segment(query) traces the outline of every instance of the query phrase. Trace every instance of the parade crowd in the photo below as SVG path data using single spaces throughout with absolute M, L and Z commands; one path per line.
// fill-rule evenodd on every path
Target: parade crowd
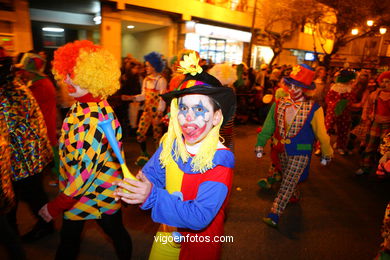
M 153 221 L 160 224 L 150 254 L 150 259 L 220 259 L 222 242 L 190 242 L 180 238 L 192 236 L 222 237 L 226 207 L 232 186 L 234 171 L 234 127 L 241 124 L 255 124 L 259 126 L 257 140 L 248 150 L 253 154 L 253 160 L 260 160 L 264 156 L 270 156 L 272 163 L 268 172 L 259 174 L 258 188 L 269 189 L 277 182 L 281 182 L 278 192 L 267 215 L 261 220 L 270 227 L 277 228 L 288 203 L 299 203 L 302 195 L 297 186 L 308 178 L 312 155 L 318 156 L 324 166 L 335 160 L 334 153 L 344 156 L 357 154 L 361 157 L 358 167 L 351 173 L 360 178 L 370 174 L 389 179 L 390 164 L 390 72 L 369 68 L 352 68 L 347 65 L 341 68 L 312 67 L 305 64 L 294 65 L 262 64 L 257 70 L 244 64 L 213 64 L 212 60 L 202 59 L 195 51 L 183 50 L 170 60 L 155 51 L 145 55 L 143 60 L 137 60 L 129 53 L 118 66 L 114 56 L 103 48 L 88 41 L 75 41 L 61 47 L 53 53 L 30 51 L 11 58 L 0 46 L 0 147 L 0 230 L 5 233 L 1 238 L 12 259 L 27 259 L 22 243 L 33 242 L 55 232 L 53 219 L 63 217 L 56 259 L 76 259 L 80 249 L 82 230 L 86 221 L 95 220 L 112 242 L 118 259 L 132 259 L 132 240 L 122 221 L 122 204 L 139 204 L 142 210 L 150 210 Z M 133 179 L 124 179 L 121 166 L 113 149 L 114 145 L 100 125 L 107 120 L 119 152 L 124 155 L 123 142 L 132 142 L 139 147 L 140 153 L 135 163 L 141 168 Z M 19 201 L 24 201 L 38 220 L 30 232 L 21 235 L 18 228 L 17 209 Z M 385 211 L 382 233 L 384 241 L 376 258 L 383 259 L 390 256 L 390 202 Z M 58 187 L 58 195 L 51 201 L 44 190 L 43 175 L 49 175 L 49 185 Z M 271 148 L 270 154 L 263 153 L 267 142 Z M 147 145 L 148 138 L 152 138 L 153 148 Z

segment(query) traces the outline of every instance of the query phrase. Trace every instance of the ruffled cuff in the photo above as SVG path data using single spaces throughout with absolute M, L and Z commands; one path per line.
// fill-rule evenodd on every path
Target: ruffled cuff
M 56 198 L 47 204 L 47 208 L 49 213 L 53 219 L 55 218 L 59 215 L 64 211 L 70 209 L 77 201 L 77 200 L 71 197 L 64 194 L 65 193 L 60 193 Z

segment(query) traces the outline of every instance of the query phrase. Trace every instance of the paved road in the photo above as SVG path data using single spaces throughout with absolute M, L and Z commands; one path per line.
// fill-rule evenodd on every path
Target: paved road
M 268 191 L 260 190 L 256 184 L 258 178 L 265 175 L 270 163 L 268 156 L 260 160 L 255 159 L 252 151 L 256 138 L 256 126 L 252 125 L 237 126 L 235 142 L 236 167 L 232 193 L 229 206 L 225 228 L 226 235 L 233 236 L 234 242 L 224 244 L 222 259 L 283 259 L 324 260 L 328 259 L 357 260 L 373 259 L 381 242 L 380 229 L 385 207 L 390 198 L 390 180 L 378 180 L 375 176 L 355 177 L 353 173 L 358 167 L 358 156 L 354 155 L 342 157 L 337 155 L 329 167 L 321 167 L 318 157 L 313 157 L 310 177 L 301 187 L 303 199 L 299 204 L 289 205 L 281 219 L 279 230 L 272 229 L 261 222 L 261 218 L 267 214 L 278 187 Z M 133 259 L 147 259 L 157 225 L 150 220 L 149 212 L 143 212 L 135 206 L 129 206 L 124 209 L 124 220 L 133 240 Z M 86 225 L 80 256 L 80 260 L 116 259 L 113 248 L 95 223 L 91 222 Z M 59 236 L 58 232 L 34 243 L 25 245 L 29 259 L 53 259 Z M 33 218 L 23 203 L 18 212 L 21 234 L 32 228 Z M 131 171 L 136 172 L 137 168 L 132 165 L 138 153 L 138 146 L 134 144 L 134 139 L 130 138 L 125 145 L 126 155 Z M 56 195 L 56 188 L 45 186 L 51 197 Z M 0 247 L 0 259 L 5 259 L 4 249 Z M 60 227 L 61 220 L 57 219 L 56 223 L 57 231 Z M 149 148 L 154 149 L 150 143 Z

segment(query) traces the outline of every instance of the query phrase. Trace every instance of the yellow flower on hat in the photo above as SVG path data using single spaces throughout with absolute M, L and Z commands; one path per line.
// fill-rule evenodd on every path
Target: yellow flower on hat
M 298 73 L 301 69 L 299 65 L 295 65 L 297 66 L 294 66 L 292 72 L 291 71 L 290 75 L 294 75 L 294 76 L 298 74 Z
M 200 74 L 203 70 L 199 65 L 199 58 L 197 57 L 195 52 L 193 52 L 188 55 L 184 55 L 184 60 L 182 61 L 180 61 L 180 66 L 178 67 L 178 71 L 183 73 L 184 74 L 190 73 L 193 76 L 197 75 L 195 74 Z

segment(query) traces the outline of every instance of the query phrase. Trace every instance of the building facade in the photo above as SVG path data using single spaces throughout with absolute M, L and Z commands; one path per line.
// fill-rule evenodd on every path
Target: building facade
M 270 0 L 208 0 L 166 0 L 162 2 L 158 0 L 91 0 L 79 1 L 1 0 L 0 5 L 0 44 L 13 56 L 33 49 L 51 52 L 63 44 L 76 40 L 88 39 L 103 46 L 111 51 L 119 61 L 129 54 L 142 61 L 143 56 L 153 50 L 162 53 L 168 60 L 184 48 L 198 51 L 201 57 L 215 63 L 226 62 L 232 64 L 251 61 L 248 65 L 257 68 L 263 63 L 269 63 L 273 56 L 270 42 L 258 38 L 256 33 L 264 28 L 264 21 L 259 3 Z M 289 64 L 306 63 L 313 65 L 314 52 L 323 52 L 323 48 L 330 50 L 333 43 L 332 39 L 322 39 L 313 36 L 310 27 L 305 25 L 303 29 L 295 31 L 290 40 L 284 44 L 282 52 L 275 62 L 279 64 Z M 388 35 L 353 42 L 341 50 L 335 57 L 335 64 L 343 63 L 364 64 L 369 63 L 382 64 L 387 62 L 390 52 Z M 255 4 L 257 8 L 254 16 Z

